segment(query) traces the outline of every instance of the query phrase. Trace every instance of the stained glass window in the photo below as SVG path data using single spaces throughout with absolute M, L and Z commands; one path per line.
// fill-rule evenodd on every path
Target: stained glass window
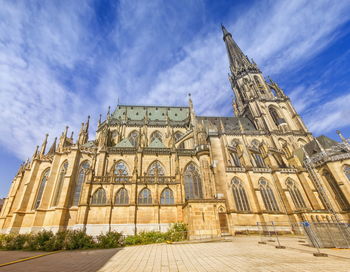
M 92 197 L 91 204 L 100 205 L 106 204 L 107 199 L 106 197 L 106 193 L 104 189 L 102 188 L 101 188 L 97 190 L 96 191 L 93 195 Z
M 335 195 L 335 198 L 339 205 L 342 210 L 348 210 L 350 207 L 349 203 L 346 197 L 331 173 L 327 171 L 324 171 L 323 174 L 326 179 L 331 187 Z
M 57 182 L 57 183 L 53 200 L 53 206 L 57 206 L 58 204 L 61 192 L 63 186 L 64 178 L 66 174 L 68 166 L 68 162 L 64 162 L 61 167 L 60 171 L 59 172 L 59 176 Z
M 135 130 L 130 133 L 128 138 L 131 144 L 135 147 L 139 146 L 138 145 L 139 135 L 139 133 Z
M 36 200 L 34 204 L 34 209 L 37 209 L 39 206 L 41 202 L 42 197 L 45 186 L 50 172 L 50 169 L 48 169 L 43 172 L 39 188 L 37 195 Z
M 129 178 L 128 177 L 128 170 L 124 162 L 120 161 L 115 166 L 114 175 L 116 176 L 115 179 L 116 182 L 127 182 Z
M 129 203 L 129 199 L 128 192 L 125 188 L 120 188 L 122 189 L 119 189 L 116 195 L 115 203 L 118 204 L 124 205 Z
M 260 191 L 265 207 L 266 210 L 271 212 L 275 212 L 279 211 L 279 209 L 273 192 L 267 181 L 263 179 L 262 178 L 259 182 Z
M 202 186 L 201 179 L 196 166 L 192 163 L 190 163 L 186 168 L 184 175 L 185 191 L 186 199 L 198 199 L 203 198 Z
M 88 161 L 86 161 L 82 163 L 79 171 L 78 179 L 76 183 L 75 188 L 73 200 L 73 206 L 77 206 L 79 203 L 81 193 L 83 184 L 85 180 L 86 175 L 88 167 L 90 166 Z
M 161 194 L 160 203 L 161 204 L 165 205 L 174 204 L 174 200 L 173 191 L 169 188 L 167 188 L 163 190 Z
M 164 178 L 161 177 L 165 175 L 164 167 L 163 169 L 163 167 L 159 161 L 155 161 L 149 166 L 147 174 L 148 178 L 148 182 L 155 182 L 155 176 L 158 176 L 158 181 L 162 182 Z
M 344 172 L 349 182 L 350 180 L 350 166 L 346 165 L 344 168 Z
M 144 188 L 139 194 L 138 199 L 138 203 L 141 204 L 145 205 L 146 204 L 152 204 L 152 199 L 151 192 L 148 188 Z
M 306 208 L 306 205 L 302 196 L 299 190 L 296 186 L 294 181 L 290 178 L 286 180 L 287 187 L 291 197 L 294 204 L 297 209 L 301 209 Z
M 232 187 L 232 189 L 235 203 L 237 211 L 249 211 L 250 209 L 248 201 L 245 190 L 242 185 L 240 180 L 237 178 L 233 178 L 232 183 L 231 181 Z

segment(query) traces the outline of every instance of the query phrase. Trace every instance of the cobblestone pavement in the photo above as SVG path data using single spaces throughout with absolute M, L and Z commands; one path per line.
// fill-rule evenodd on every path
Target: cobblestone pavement
M 66 272 L 78 272 L 82 271 L 87 272 L 93 272 L 97 271 L 114 255 L 121 249 L 106 249 L 104 250 L 92 250 L 66 251 L 18 263 L 2 267 L 0 267 L 0 272 L 6 271 L 17 272 L 25 271 L 26 272 Z M 12 253 L 13 259 L 7 258 L 7 261 L 20 259 L 18 256 L 26 252 L 18 251 L 6 251 L 4 252 L 0 251 L 0 258 L 5 254 L 9 255 Z M 41 254 L 38 252 L 27 252 L 29 253 L 23 257 L 28 257 Z M 35 254 L 27 255 L 30 253 L 34 253 Z
M 296 239 L 286 240 L 280 241 L 292 246 L 285 249 L 276 249 L 273 243 L 262 245 L 258 245 L 258 237 L 235 237 L 233 241 L 208 243 L 186 244 L 174 244 L 168 245 L 164 244 L 128 247 L 114 255 L 99 271 L 104 272 L 116 271 L 121 272 L 126 271 L 130 272 L 135 271 L 195 271 L 199 272 L 206 271 L 271 271 L 285 272 L 290 271 L 296 272 L 309 271 L 314 271 L 321 272 L 325 271 L 350 272 L 350 249 L 340 251 L 324 250 L 326 252 L 333 255 L 328 257 L 315 257 L 311 254 L 316 251 L 314 249 L 303 245 L 299 245 Z
M 259 237 L 235 237 L 231 240 L 207 243 L 161 244 L 129 247 L 121 249 L 72 251 L 63 252 L 24 262 L 0 268 L 0 272 L 5 271 L 24 271 L 28 272 L 35 271 L 41 272 L 88 271 L 111 272 L 116 271 L 121 272 L 146 271 L 195 271 L 199 272 L 206 271 L 253 271 L 286 272 L 291 271 L 295 272 L 312 271 L 321 272 L 325 271 L 350 272 L 350 249 L 339 250 L 333 249 L 323 249 L 322 252 L 329 254 L 329 257 L 315 257 L 311 254 L 317 250 L 300 243 L 300 239 L 287 237 L 280 238 L 280 243 L 288 248 L 284 249 L 275 249 L 276 242 L 271 242 L 266 245 L 258 245 Z M 21 254 L 28 254 L 33 252 L 0 252 L 0 258 L 13 253 L 13 257 L 18 259 Z

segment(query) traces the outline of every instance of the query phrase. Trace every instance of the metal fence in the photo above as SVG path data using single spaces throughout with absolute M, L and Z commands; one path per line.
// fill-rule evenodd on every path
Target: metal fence
M 264 244 L 271 242 L 277 242 L 278 246 L 280 246 L 280 240 L 283 235 L 287 234 L 286 230 L 289 228 L 289 234 L 292 234 L 299 238 L 307 240 L 309 245 L 316 248 L 350 248 L 350 224 L 343 222 L 310 222 L 308 221 L 295 223 L 285 222 L 274 222 L 257 222 L 257 226 L 259 230 L 260 236 L 259 243 Z

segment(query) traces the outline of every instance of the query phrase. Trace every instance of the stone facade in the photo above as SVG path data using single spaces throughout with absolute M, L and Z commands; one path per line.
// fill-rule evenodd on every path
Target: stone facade
M 118 105 L 113 112 L 108 111 L 106 119 L 99 121 L 95 140 L 88 140 L 89 119 L 83 124 L 77 140 L 67 136 L 68 127 L 46 153 L 47 135 L 41 148 L 37 147 L 32 158 L 22 165 L 14 179 L 0 216 L 0 227 L 2 232 L 26 232 L 44 229 L 57 230 L 81 228 L 94 235 L 111 230 L 115 230 L 130 234 L 144 230 L 166 231 L 172 222 L 186 222 L 191 237 L 217 236 L 245 231 L 258 231 L 257 222 L 275 222 L 277 229 L 288 232 L 293 231 L 292 224 L 307 220 L 343 220 L 349 222 L 350 182 L 350 146 L 346 138 L 339 143 L 324 137 L 314 138 L 307 128 L 282 89 L 272 80 L 266 81 L 256 64 L 245 56 L 225 28 L 222 27 L 230 63 L 230 82 L 235 95 L 233 106 L 235 117 L 209 117 L 196 115 L 191 98 L 188 106 L 178 107 Z

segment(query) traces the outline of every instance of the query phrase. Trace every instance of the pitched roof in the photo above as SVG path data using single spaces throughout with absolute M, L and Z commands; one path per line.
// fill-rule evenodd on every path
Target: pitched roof
M 150 144 L 148 147 L 151 148 L 165 148 L 167 147 L 163 144 L 162 140 L 161 142 L 158 138 L 155 138 Z
M 126 138 L 124 139 L 115 145 L 115 147 L 134 147 L 130 142 L 128 138 Z

